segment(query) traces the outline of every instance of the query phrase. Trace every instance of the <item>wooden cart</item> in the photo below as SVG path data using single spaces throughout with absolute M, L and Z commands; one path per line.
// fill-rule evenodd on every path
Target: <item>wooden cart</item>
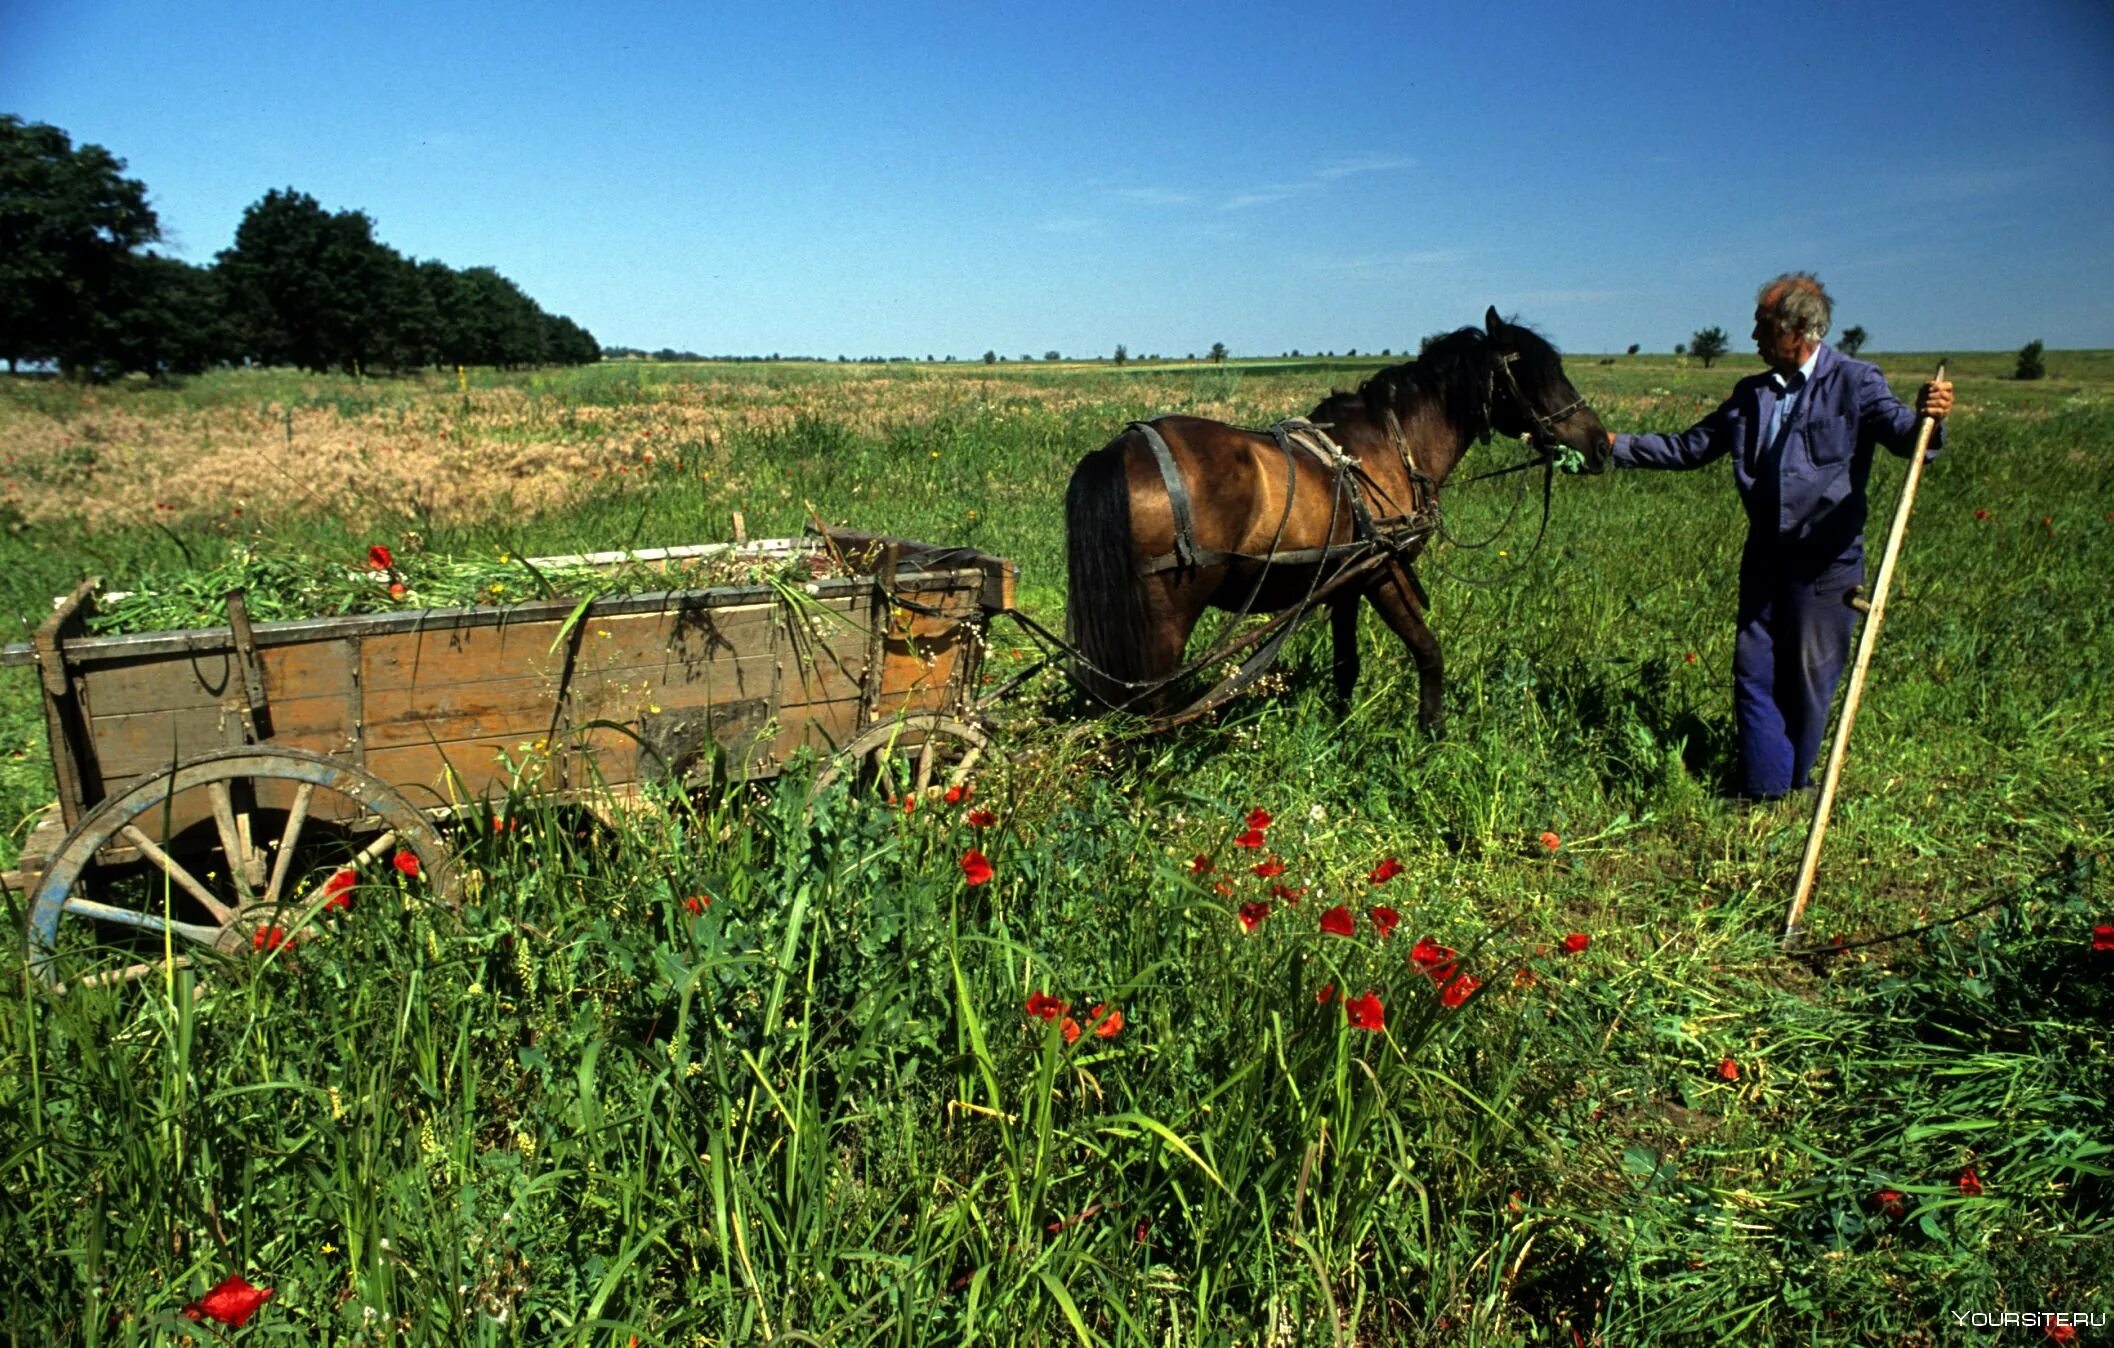
M 611 596 L 252 624 L 234 593 L 225 627 L 121 636 L 86 635 L 99 587 L 92 579 L 62 601 L 30 642 L 0 650 L 0 665 L 34 666 L 39 675 L 58 798 L 39 820 L 8 883 L 27 898 L 30 957 L 53 979 L 88 956 L 106 979 L 139 975 L 166 941 L 230 952 L 271 943 L 273 929 L 305 920 L 355 877 L 399 871 L 448 901 L 460 891 L 446 824 L 524 795 L 604 806 L 639 797 L 646 785 L 771 778 L 804 749 L 826 756 L 825 778 L 874 755 L 906 751 L 917 788 L 972 767 L 985 739 L 972 709 L 988 620 L 1014 603 L 1014 564 L 982 553 L 830 529 L 828 536 L 738 545 L 768 562 L 827 555 L 852 574 L 806 581 Z M 738 546 L 722 544 L 545 561 L 647 564 L 669 572 Z

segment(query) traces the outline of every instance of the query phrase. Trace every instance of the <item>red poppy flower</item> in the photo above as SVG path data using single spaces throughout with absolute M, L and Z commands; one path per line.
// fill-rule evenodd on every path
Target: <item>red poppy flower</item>
M 261 951 L 274 951 L 293 948 L 295 942 L 280 926 L 273 925 L 255 930 L 253 934 L 253 949 Z
M 903 802 L 903 810 L 906 815 L 915 813 L 917 802 L 915 794 L 906 796 Z
M 1370 884 L 1377 885 L 1385 883 L 1405 871 L 1403 866 L 1395 857 L 1387 857 L 1372 870 L 1367 877 Z
M 1223 897 L 1230 897 L 1234 892 L 1234 887 L 1230 881 L 1221 880 L 1214 883 L 1213 888 L 1215 893 Z
M 1124 1015 L 1120 1009 L 1108 1007 L 1105 1003 L 1096 1005 L 1089 1011 L 1089 1022 L 1094 1026 L 1093 1033 L 1097 1038 L 1112 1039 L 1121 1032 L 1125 1025 Z
M 1900 1192 L 1889 1189 L 1882 1189 L 1873 1194 L 1873 1200 L 1878 1209 L 1887 1216 L 1897 1218 L 1902 1217 L 1904 1210 L 1904 1196 Z
M 950 805 L 959 804 L 968 799 L 972 793 L 972 787 L 967 784 L 957 784 L 947 788 L 944 794 L 944 802 Z
M 1255 865 L 1251 869 L 1256 876 L 1263 878 L 1270 878 L 1282 874 L 1286 868 L 1283 862 L 1275 856 L 1271 856 L 1263 862 Z
M 1580 932 L 1574 932 L 1567 935 L 1562 939 L 1561 946 L 1564 952 L 1569 955 L 1576 955 L 1587 949 L 1590 943 L 1590 935 Z
M 241 1328 L 274 1293 L 274 1289 L 254 1287 L 239 1275 L 232 1275 L 183 1309 L 184 1314 L 193 1321 L 211 1319 L 232 1327 Z
M 1065 1044 L 1070 1045 L 1076 1043 L 1082 1033 L 1081 1028 L 1076 1020 L 1068 1015 L 1062 1019 L 1061 1031 Z
M 1377 995 L 1370 990 L 1358 997 L 1345 999 L 1344 1006 L 1347 1021 L 1351 1027 L 1376 1032 L 1382 1031 L 1384 1027 L 1384 1006 Z
M 1254 931 L 1270 914 L 1270 905 L 1266 902 L 1255 901 L 1242 904 L 1238 911 L 1239 920 L 1247 930 Z
M 1974 518 L 1979 521 L 1983 521 L 1991 518 L 1991 512 L 1985 508 L 1977 508 L 1974 512 Z
M 406 586 L 401 582 L 392 582 L 388 587 L 388 592 L 392 598 L 401 598 L 405 596 L 406 592 Z
M 1055 1020 L 1069 1010 L 1069 1004 L 1038 990 L 1026 1000 L 1025 1009 L 1028 1016 L 1045 1022 Z
M 1320 920 L 1320 927 L 1323 932 L 1339 936 L 1348 937 L 1355 933 L 1355 921 L 1347 906 L 1338 904 L 1323 913 Z
M 402 849 L 395 854 L 392 864 L 405 878 L 417 878 L 420 873 L 420 863 L 416 854 L 407 849 Z
M 350 868 L 341 868 L 332 875 L 323 887 L 324 901 L 322 907 L 326 910 L 348 910 L 351 906 L 350 890 L 357 882 L 357 873 Z
M 712 905 L 712 897 L 708 894 L 700 894 L 687 897 L 683 900 L 683 907 L 694 916 L 701 916 L 704 910 Z
M 381 544 L 374 544 L 368 550 L 369 568 L 382 571 L 391 571 L 394 566 L 393 556 L 389 548 Z
M 1558 850 L 1561 844 L 1560 836 L 1552 831 L 1544 831 L 1539 836 L 1539 840 L 1544 848 L 1551 852 Z
M 1974 1197 L 1983 1195 L 1983 1184 L 1974 1168 L 1968 1167 L 1961 1172 L 1957 1180 L 1959 1192 L 1964 1196 Z
M 1451 968 L 1457 953 L 1450 948 L 1439 945 L 1428 936 L 1418 939 L 1413 947 L 1410 956 L 1411 960 L 1427 973 L 1442 968 Z
M 1191 874 L 1205 874 L 1210 872 L 1216 867 L 1212 858 L 1205 854 L 1196 854 L 1190 864 Z
M 1685 653 L 1685 663 L 1692 665 L 1698 662 L 1698 657 L 1696 651 L 1690 650 Z
M 1396 910 L 1385 906 L 1375 906 L 1369 911 L 1369 916 L 1374 926 L 1383 940 L 1388 939 L 1400 921 L 1400 915 Z
M 2102 924 L 2095 927 L 2092 934 L 2091 948 L 2094 953 L 2114 953 L 2114 924 Z
M 965 821 L 973 828 L 981 829 L 993 826 L 996 822 L 996 814 L 988 809 L 979 808 L 969 811 L 965 817 Z
M 1738 1080 L 1740 1073 L 1739 1066 L 1733 1058 L 1727 1057 L 1722 1060 L 1718 1067 L 1717 1074 L 1724 1080 L 1729 1082 Z
M 1250 811 L 1245 818 L 1246 827 L 1252 830 L 1263 830 L 1271 826 L 1273 822 L 1273 817 L 1266 809 L 1259 807 Z
M 1264 832 L 1259 828 L 1251 827 L 1234 839 L 1234 845 L 1249 850 L 1260 850 L 1265 844 Z
M 990 881 L 995 873 L 992 863 L 978 850 L 973 848 L 966 851 L 960 860 L 960 866 L 967 884 L 972 887 L 979 886 Z
M 1326 1005 L 1334 998 L 1336 990 L 1335 986 L 1332 982 L 1323 985 L 1317 991 L 1315 999 L 1318 1005 Z
M 1472 975 L 1460 974 L 1444 984 L 1440 992 L 1441 1004 L 1449 1008 L 1458 1008 L 1481 986 L 1480 980 Z
M 2059 1322 L 2046 1326 L 2045 1332 L 2050 1341 L 2062 1345 L 2074 1344 L 2077 1340 L 2077 1331 L 2073 1325 Z

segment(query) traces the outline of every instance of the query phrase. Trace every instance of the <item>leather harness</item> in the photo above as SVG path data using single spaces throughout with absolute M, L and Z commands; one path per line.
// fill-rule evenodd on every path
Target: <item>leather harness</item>
M 1245 561 L 1274 565 L 1306 565 L 1364 554 L 1378 547 L 1397 553 L 1423 540 L 1435 525 L 1428 505 L 1436 498 L 1429 479 L 1419 471 L 1391 408 L 1386 415 L 1390 437 L 1400 453 L 1412 484 L 1413 498 L 1411 513 L 1374 517 L 1365 489 L 1375 486 L 1354 460 L 1329 438 L 1322 427 L 1299 417 L 1276 423 L 1267 430 L 1285 457 L 1287 473 L 1285 512 L 1277 530 L 1280 536 L 1289 517 L 1296 489 L 1298 452 L 1310 453 L 1333 473 L 1332 496 L 1347 497 L 1355 535 L 1348 541 L 1301 549 L 1272 551 L 1262 556 L 1200 547 L 1196 541 L 1191 497 L 1167 442 L 1152 422 L 1130 422 L 1150 448 L 1164 483 L 1176 532 L 1173 551 L 1144 561 L 1138 568 L 1142 576 L 1173 570 L 1191 570 L 1230 561 Z

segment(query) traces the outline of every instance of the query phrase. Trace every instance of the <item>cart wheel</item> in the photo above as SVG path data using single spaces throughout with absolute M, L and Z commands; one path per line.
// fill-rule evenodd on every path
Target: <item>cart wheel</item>
M 61 843 L 37 881 L 28 919 L 29 957 L 49 984 L 60 984 L 62 970 L 95 968 L 82 983 L 126 982 L 160 970 L 165 936 L 173 937 L 184 964 L 203 949 L 228 955 L 271 944 L 256 939 L 274 926 L 290 930 L 310 919 L 331 896 L 324 884 L 343 870 L 376 875 L 408 852 L 437 901 L 453 903 L 458 883 L 447 846 L 431 820 L 390 786 L 354 766 L 323 755 L 285 748 L 246 746 L 205 753 L 102 802 Z
M 836 753 L 817 775 L 813 789 L 816 793 L 848 775 L 869 782 L 874 790 L 891 797 L 924 794 L 929 788 L 958 786 L 970 776 L 988 746 L 989 734 L 982 725 L 935 714 L 909 716 L 873 725 Z

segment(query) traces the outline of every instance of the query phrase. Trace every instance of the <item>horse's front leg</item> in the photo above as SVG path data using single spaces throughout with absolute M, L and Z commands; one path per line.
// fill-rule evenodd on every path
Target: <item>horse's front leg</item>
M 1443 734 L 1443 662 L 1439 646 L 1424 619 L 1425 608 L 1417 587 L 1403 562 L 1392 563 L 1380 580 L 1367 592 L 1382 618 L 1411 651 L 1419 676 L 1419 724 L 1435 737 Z
M 1332 663 L 1335 692 L 1340 711 L 1348 712 L 1360 671 L 1360 665 L 1357 639 L 1359 604 L 1363 596 L 1355 592 L 1329 602 L 1333 642 Z

